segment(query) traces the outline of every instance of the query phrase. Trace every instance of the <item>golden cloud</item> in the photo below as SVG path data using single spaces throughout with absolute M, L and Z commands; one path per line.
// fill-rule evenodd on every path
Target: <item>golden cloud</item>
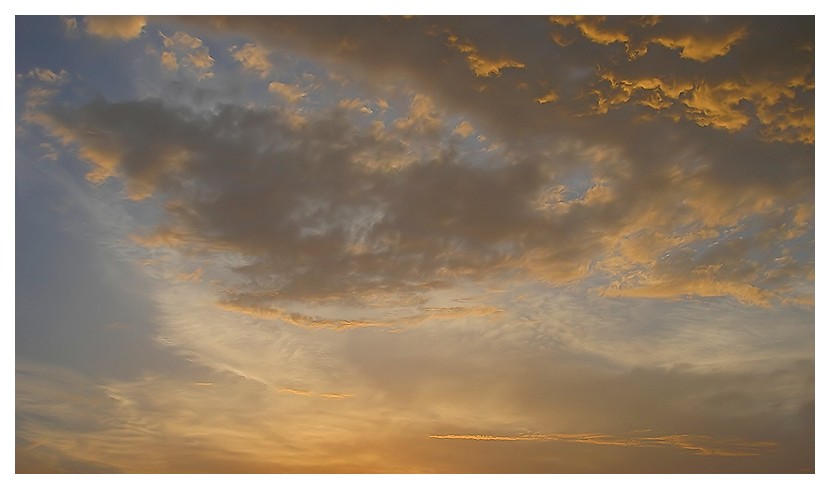
M 451 33 L 448 37 L 449 45 L 459 52 L 467 55 L 467 62 L 470 69 L 477 77 L 488 77 L 501 75 L 501 70 L 507 68 L 514 68 L 521 69 L 525 67 L 525 64 L 507 57 L 492 58 L 481 55 L 478 50 L 471 42 L 467 41 L 460 42 L 457 36 Z
M 268 91 L 279 95 L 292 103 L 296 103 L 306 95 L 298 86 L 288 84 L 276 81 L 271 81 L 268 86 Z
M 106 38 L 115 38 L 125 40 L 137 38 L 141 33 L 143 28 L 146 24 L 146 19 L 142 16 L 87 16 L 84 20 L 87 33 Z
M 232 46 L 229 51 L 235 59 L 241 63 L 244 70 L 258 73 L 261 78 L 265 78 L 274 67 L 268 59 L 268 51 L 260 46 L 252 43 L 245 43 L 242 47 Z

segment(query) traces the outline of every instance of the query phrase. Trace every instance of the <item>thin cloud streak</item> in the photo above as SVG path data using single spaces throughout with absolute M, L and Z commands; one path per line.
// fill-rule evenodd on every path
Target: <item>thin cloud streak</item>
M 644 448 L 663 447 L 678 448 L 691 451 L 700 456 L 713 456 L 736 457 L 757 456 L 765 450 L 774 450 L 777 444 L 771 441 L 758 441 L 735 439 L 714 439 L 708 436 L 677 434 L 661 436 L 624 436 L 596 433 L 568 433 L 566 434 L 526 434 L 511 436 L 468 434 L 429 435 L 429 438 L 447 440 L 506 441 L 556 441 L 574 443 Z

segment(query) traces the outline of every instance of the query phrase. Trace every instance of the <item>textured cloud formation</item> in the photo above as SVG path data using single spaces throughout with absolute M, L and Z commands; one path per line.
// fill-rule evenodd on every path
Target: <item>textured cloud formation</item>
M 153 101 L 112 104 L 100 101 L 79 109 L 55 108 L 45 124 L 67 144 L 76 144 L 80 155 L 94 165 L 87 178 L 98 183 L 110 177 L 122 178 L 129 198 L 142 199 L 154 194 L 170 195 L 163 222 L 141 242 L 179 244 L 195 252 L 230 251 L 241 253 L 249 263 L 239 270 L 264 289 L 282 298 L 360 297 L 381 282 L 391 290 L 415 290 L 423 284 L 498 276 L 518 270 L 556 285 L 598 274 L 608 274 L 608 295 L 731 297 L 746 303 L 762 304 L 791 299 L 804 270 L 777 266 L 772 259 L 785 257 L 791 239 L 773 235 L 740 236 L 740 229 L 759 217 L 770 222 L 805 214 L 805 206 L 780 204 L 799 192 L 809 175 L 790 173 L 779 183 L 713 182 L 720 172 L 716 165 L 687 166 L 682 160 L 641 180 L 628 158 L 590 154 L 594 164 L 614 171 L 611 177 L 595 176 L 582 193 L 549 179 L 556 163 L 532 157 L 482 168 L 451 154 L 416 161 L 389 173 L 374 171 L 384 162 L 365 164 L 366 155 L 393 160 L 405 159 L 406 147 L 394 144 L 395 134 L 442 139 L 442 121 L 429 99 L 416 94 L 406 115 L 382 131 L 362 131 L 339 112 L 322 113 L 297 127 L 289 113 L 278 109 L 267 111 L 225 107 L 213 115 L 202 116 Z M 679 194 L 687 196 L 679 207 L 664 206 Z M 749 257 L 759 252 L 771 258 L 761 264 Z M 558 158 L 579 157 L 579 152 L 567 152 Z M 684 159 L 701 161 L 689 153 Z
M 98 321 L 109 338 L 140 337 L 162 356 L 116 378 L 103 367 L 84 375 L 61 367 L 64 356 L 19 357 L 17 364 L 17 471 L 164 472 L 801 472 L 814 470 L 815 136 L 813 26 L 812 18 L 472 17 L 195 17 L 136 20 L 116 33 L 112 19 L 77 19 L 129 44 L 77 36 L 66 43 L 94 43 L 113 80 L 92 77 L 81 62 L 22 64 L 17 78 L 19 201 L 22 243 L 62 246 L 62 234 L 43 223 L 63 222 L 112 263 L 129 266 L 148 283 L 129 292 L 151 306 Z M 19 266 L 27 280 L 37 281 L 46 265 L 62 272 L 60 256 L 36 252 Z M 22 310 L 24 340 L 47 337 L 30 308 Z M 68 341 L 61 353 L 74 362 L 90 361 Z M 42 304 L 19 277 L 22 303 Z M 135 328 L 136 316 L 150 318 L 146 328 Z
M 726 55 L 734 44 L 744 39 L 747 35 L 747 30 L 742 20 L 734 20 L 724 18 L 707 22 L 702 26 L 697 24 L 692 31 L 689 25 L 680 18 L 652 16 L 634 17 L 575 16 L 554 16 L 549 19 L 555 25 L 575 28 L 586 38 L 593 42 L 606 45 L 622 43 L 630 60 L 646 55 L 650 44 L 660 45 L 677 51 L 681 57 L 701 62 L 705 62 L 717 57 Z M 553 39 L 560 45 L 571 44 L 573 37 L 556 29 L 552 35 Z

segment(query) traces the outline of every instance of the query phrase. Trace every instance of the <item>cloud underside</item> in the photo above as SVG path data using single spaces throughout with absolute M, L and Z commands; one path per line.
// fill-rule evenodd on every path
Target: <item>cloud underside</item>
M 602 147 L 578 145 L 553 157 L 534 153 L 517 158 L 506 153 L 488 167 L 451 152 L 414 153 L 405 141 L 409 137 L 428 138 L 436 148 L 452 137 L 453 126 L 445 126 L 428 99 L 414 97 L 410 116 L 391 125 L 362 129 L 349 117 L 360 117 L 336 109 L 306 116 L 298 123 L 289 110 L 223 106 L 214 114 L 199 114 L 153 101 L 114 103 L 98 101 L 80 108 L 58 107 L 31 116 L 92 165 L 87 179 L 98 184 L 116 178 L 133 201 L 159 195 L 165 200 L 163 220 L 154 227 L 136 231 L 133 240 L 148 247 L 166 246 L 188 253 L 234 252 L 245 263 L 235 268 L 254 288 L 240 290 L 283 300 L 349 298 L 359 300 L 374 294 L 447 287 L 461 280 L 511 280 L 528 276 L 558 287 L 591 277 L 604 277 L 597 292 L 611 295 L 673 298 L 727 296 L 747 304 L 763 305 L 804 299 L 803 279 L 812 265 L 794 260 L 795 240 L 808 232 L 813 210 L 803 191 L 813 177 L 798 160 L 777 159 L 757 168 L 778 180 L 756 171 L 755 178 L 729 181 L 727 161 L 714 161 L 712 152 L 690 145 L 684 155 L 653 161 Z M 574 159 L 593 171 L 575 189 L 566 183 Z M 775 231 L 742 236 L 741 229 L 760 221 Z M 235 306 L 263 312 L 280 305 L 259 301 Z M 461 123 L 454 132 L 471 130 Z

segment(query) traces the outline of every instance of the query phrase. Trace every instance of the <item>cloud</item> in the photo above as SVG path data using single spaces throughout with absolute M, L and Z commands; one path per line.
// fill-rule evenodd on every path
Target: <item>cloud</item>
M 466 54 L 467 63 L 471 71 L 478 77 L 483 77 L 500 76 L 503 68 L 524 68 L 525 64 L 515 60 L 506 57 L 502 57 L 497 59 L 486 57 L 480 54 L 478 48 L 468 41 L 459 42 L 459 38 L 453 34 L 449 34 L 447 38 L 450 46 L 459 52 Z
M 114 38 L 124 40 L 128 40 L 136 38 L 142 33 L 143 29 L 146 24 L 146 19 L 142 16 L 86 16 L 84 20 L 86 33 L 106 38 Z
M 776 189 L 744 181 L 732 186 L 705 165 L 706 153 L 692 158 L 698 165 L 686 169 L 683 156 L 675 165 L 651 170 L 650 180 L 641 180 L 632 166 L 638 156 L 572 156 L 595 158 L 598 172 L 614 171 L 612 179 L 600 179 L 579 194 L 565 198 L 547 195 L 549 162 L 531 157 L 483 169 L 454 154 L 424 155 L 391 172 L 377 172 L 364 159 L 383 148 L 383 160 L 404 160 L 412 149 L 394 141 L 414 136 L 435 142 L 450 132 L 430 98 L 415 94 L 406 115 L 386 129 L 361 129 L 336 112 L 306 113 L 306 122 L 298 127 L 288 111 L 246 109 L 229 106 L 202 116 L 153 101 L 114 104 L 98 101 L 79 109 L 59 108 L 41 115 L 44 124 L 94 166 L 87 177 L 95 183 L 118 177 L 132 200 L 175 191 L 155 232 L 141 239 L 179 245 L 194 250 L 236 251 L 251 260 L 239 273 L 283 294 L 283 299 L 336 297 L 370 292 L 379 281 L 394 290 L 411 290 L 424 283 L 493 277 L 516 270 L 555 285 L 567 284 L 604 270 L 612 274 L 647 267 L 633 287 L 610 287 L 605 294 L 658 294 L 664 297 L 731 296 L 748 303 L 766 304 L 783 297 L 763 283 L 763 270 L 747 258 L 755 252 L 778 253 L 786 241 L 774 233 L 768 241 L 747 241 L 721 262 L 672 261 L 673 266 L 658 265 L 663 254 L 681 255 L 690 243 L 730 239 L 723 233 L 756 215 L 778 215 L 773 202 L 788 199 L 783 183 L 790 178 L 791 192 L 800 193 L 797 174 L 789 173 Z M 689 237 L 678 240 L 641 240 L 643 248 L 616 251 L 620 242 L 643 233 L 673 235 L 680 226 Z M 233 184 L 218 176 L 230 171 L 226 161 L 235 161 Z M 665 207 L 679 195 L 688 195 L 680 207 Z M 274 162 L 270 170 L 259 167 L 261 159 Z M 270 86 L 301 96 L 284 84 Z M 614 259 L 630 260 L 631 255 L 639 259 L 610 266 Z M 728 269 L 755 271 L 726 275 Z M 786 282 L 775 286 L 784 293 Z M 251 128 L 242 134 L 235 127 Z
M 602 79 L 608 83 L 607 89 L 600 83 L 595 91 L 598 101 L 593 111 L 602 114 L 613 108 L 619 108 L 622 104 L 637 103 L 676 119 L 682 117 L 693 121 L 702 126 L 708 126 L 732 132 L 739 131 L 755 121 L 761 124 L 760 138 L 770 141 L 781 141 L 813 144 L 815 131 L 811 108 L 794 103 L 798 94 L 812 90 L 808 73 L 792 76 L 786 79 L 769 79 L 749 80 L 745 77 L 735 80 L 725 80 L 714 85 L 707 84 L 705 80 L 697 79 L 682 81 L 675 78 L 667 80 L 657 77 L 626 79 L 609 71 L 602 74 Z
M 398 129 L 409 130 L 416 133 L 425 134 L 435 134 L 443 125 L 442 117 L 433 101 L 429 96 L 422 94 L 416 94 L 412 97 L 408 115 L 395 120 L 395 125 Z
M 295 103 L 307 95 L 297 86 L 275 81 L 269 83 L 268 88 L 269 92 L 276 93 L 291 103 Z
M 625 43 L 629 41 L 629 36 L 625 33 L 625 28 L 615 24 L 619 24 L 619 22 L 610 22 L 606 25 L 606 17 L 602 16 L 597 17 L 577 16 L 554 16 L 549 19 L 553 23 L 565 26 L 573 25 L 587 38 L 594 42 L 602 44 L 611 44 L 617 42 Z
M 721 20 L 698 25 L 691 29 L 683 18 L 662 17 L 588 16 L 551 16 L 550 22 L 559 26 L 573 26 L 586 38 L 595 43 L 606 45 L 617 43 L 623 44 L 629 59 L 635 59 L 647 54 L 650 44 L 655 44 L 679 51 L 680 57 L 702 62 L 726 55 L 734 44 L 747 38 L 747 28 L 743 25 Z M 552 33 L 553 40 L 563 47 L 569 46 L 573 41 L 564 33 L 557 30 Z
M 258 73 L 261 78 L 266 78 L 274 67 L 268 59 L 268 51 L 252 43 L 245 43 L 242 47 L 232 46 L 229 51 L 235 59 L 241 63 L 244 70 Z
M 33 68 L 26 76 L 29 78 L 33 78 L 39 81 L 47 84 L 60 85 L 66 84 L 70 79 L 70 75 L 66 70 L 62 69 L 57 73 L 49 69 L 43 68 Z
M 279 298 L 279 292 L 274 292 L 271 301 L 258 299 L 251 300 L 250 296 L 240 295 L 218 302 L 217 306 L 224 310 L 238 313 L 257 318 L 269 320 L 278 320 L 291 325 L 313 330 L 322 328 L 342 331 L 357 328 L 387 328 L 397 330 L 415 327 L 423 323 L 437 319 L 445 320 L 480 316 L 487 317 L 497 316 L 504 311 L 497 308 L 487 306 L 469 307 L 426 307 L 418 314 L 407 316 L 400 316 L 389 319 L 335 319 L 309 316 L 304 314 L 273 307 L 267 304 Z
M 467 121 L 461 121 L 456 127 L 453 131 L 453 134 L 457 134 L 463 138 L 465 138 L 475 132 L 475 128 Z
M 347 399 L 354 396 L 352 394 L 332 393 L 322 393 L 318 394 L 307 390 L 290 388 L 285 387 L 279 389 L 279 392 L 289 394 L 307 397 L 315 396 L 323 399 L 336 400 L 340 400 Z
M 200 281 L 204 271 L 202 268 L 198 268 L 188 273 L 180 273 L 177 277 L 179 280 L 184 281 L 196 282 Z
M 748 35 L 745 27 L 739 26 L 734 31 L 722 33 L 719 37 L 697 37 L 693 35 L 688 35 L 683 37 L 667 35 L 650 39 L 651 42 L 665 46 L 674 49 L 679 49 L 681 57 L 687 58 L 702 62 L 708 61 L 713 58 L 726 55 L 734 44 L 742 40 Z
M 558 94 L 555 91 L 551 90 L 544 94 L 535 100 L 540 104 L 545 104 L 554 102 L 558 100 L 559 98 Z
M 61 21 L 64 28 L 64 31 L 67 36 L 73 36 L 77 35 L 78 31 L 78 25 L 77 18 L 73 17 L 61 17 Z
M 211 79 L 214 75 L 213 70 L 214 60 L 210 55 L 209 48 L 203 45 L 202 40 L 184 32 L 178 31 L 169 37 L 159 31 L 165 51 L 161 52 L 161 65 L 169 71 L 177 71 L 180 65 L 192 70 L 198 76 L 198 80 Z
M 812 433 L 799 417 L 812 393 L 810 362 L 786 362 L 772 366 L 767 355 L 740 372 L 708 371 L 690 367 L 614 369 L 590 364 L 570 350 L 556 349 L 557 342 L 529 323 L 443 321 L 396 335 L 358 330 L 349 335 L 326 331 L 285 330 L 224 316 L 181 293 L 197 285 L 185 284 L 164 291 L 160 335 L 169 340 L 168 346 L 189 360 L 186 367 L 124 381 L 82 378 L 39 366 L 26 376 L 18 367 L 18 466 L 52 452 L 65 468 L 68 460 L 76 460 L 80 471 L 167 472 L 402 471 L 472 472 L 495 450 L 498 454 L 489 471 L 516 473 L 515 458 L 524 459 L 521 440 L 536 440 L 526 469 L 535 472 L 612 471 L 778 471 L 810 459 L 803 446 L 793 442 Z M 503 439 L 516 439 L 516 443 L 459 447 L 456 443 L 483 443 Z M 453 441 L 429 436 L 455 433 Z M 552 323 L 558 317 L 549 311 L 545 319 Z M 574 431 L 560 432 L 556 427 L 567 426 Z M 593 463 L 573 466 L 579 459 Z
M 49 135 L 32 155 L 64 153 L 85 161 L 89 185 L 78 186 L 127 216 L 111 223 L 130 262 L 142 264 L 153 306 L 153 327 L 106 330 L 113 337 L 144 329 L 176 367 L 145 363 L 141 374 L 114 381 L 104 368 L 93 378 L 18 363 L 17 470 L 160 472 L 218 471 L 659 472 L 812 471 L 814 431 L 814 238 L 813 57 L 803 46 L 812 33 L 804 19 L 595 18 L 551 23 L 547 18 L 237 18 L 185 18 L 161 29 L 159 51 L 142 51 L 156 74 L 160 61 L 178 69 L 159 100 L 151 96 L 85 99 L 96 80 L 46 71 L 17 76 L 23 108 L 20 131 Z M 178 93 L 207 94 L 199 79 L 208 73 L 223 81 L 239 80 L 240 69 L 224 63 L 250 45 L 269 52 L 284 82 L 228 83 L 227 93 L 205 102 Z M 677 40 L 671 47 L 654 41 L 658 35 Z M 46 172 L 75 169 L 49 163 Z M 207 47 L 226 54 L 213 62 Z
M 177 60 L 176 54 L 170 51 L 165 51 L 161 53 L 161 59 L 160 57 L 161 64 L 166 70 L 171 71 L 178 71 L 179 67 Z
M 776 443 L 771 441 L 760 441 L 736 439 L 726 439 L 720 440 L 707 436 L 699 436 L 683 434 L 677 434 L 661 436 L 630 436 L 624 437 L 607 434 L 593 433 L 540 434 L 536 433 L 513 436 L 487 435 L 430 435 L 429 438 L 447 440 L 508 441 L 557 441 L 561 442 L 630 447 L 669 447 L 689 450 L 698 455 L 705 456 L 716 456 L 735 457 L 758 456 L 763 450 L 775 450 Z
M 364 114 L 372 114 L 374 111 L 368 106 L 373 105 L 369 100 L 356 98 L 352 99 L 342 99 L 337 106 L 349 110 L 357 110 Z
M 310 396 L 313 394 L 307 390 L 303 390 L 290 388 L 283 387 L 278 391 L 289 394 L 304 396 Z

